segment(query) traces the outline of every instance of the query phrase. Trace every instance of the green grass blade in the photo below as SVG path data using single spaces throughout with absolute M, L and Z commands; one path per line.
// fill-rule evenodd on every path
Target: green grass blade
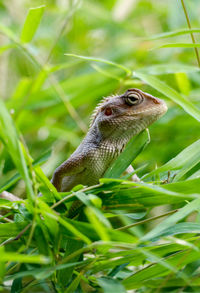
M 64 293 L 67 293 L 76 292 L 76 290 L 81 280 L 83 273 L 84 272 L 80 272 L 78 275 L 71 283 L 68 287 L 68 288 L 65 289 Z
M 50 263 L 50 259 L 45 256 L 39 255 L 28 255 L 11 252 L 1 252 L 1 261 L 8 261 L 24 263 L 29 263 L 42 264 L 46 264 Z
M 5 35 L 11 40 L 14 42 L 17 42 L 17 38 L 16 36 L 12 31 L 12 30 L 5 26 L 1 24 L 0 25 L 0 31 Z
M 15 237 L 29 224 L 26 222 L 19 222 L 15 223 L 9 223 L 1 224 L 0 227 L 0 237 L 4 238 L 5 237 L 9 238 L 10 237 Z
M 155 35 L 152 36 L 147 39 L 154 40 L 166 38 L 173 37 L 181 35 L 189 34 L 194 33 L 200 33 L 200 28 L 196 28 L 192 29 L 184 29 L 168 32 L 163 33 Z
M 200 140 L 198 140 L 186 148 L 182 151 L 175 157 L 162 166 L 145 175 L 143 178 L 146 178 L 150 176 L 162 173 L 162 172 L 174 170 L 181 169 L 179 174 L 177 174 L 178 178 L 176 178 L 176 181 L 182 177 L 187 171 L 199 162 L 200 158 Z
M 23 152 L 22 148 L 19 141 L 19 137 L 17 131 L 15 127 L 12 119 L 2 100 L 0 100 L 0 136 L 2 139 L 6 148 L 9 153 L 19 172 L 24 180 L 26 184 L 27 191 L 29 196 L 32 198 L 34 197 L 34 194 L 30 177 L 29 176 L 28 169 L 26 165 L 26 161 Z
M 130 289 L 140 288 L 145 285 L 145 281 L 151 280 L 151 281 L 156 278 L 162 278 L 160 277 L 165 276 L 169 273 L 169 269 L 159 263 L 155 263 L 145 268 L 138 271 L 122 281 L 122 283 L 128 291 Z M 166 259 L 169 264 L 170 265 L 175 267 L 181 271 L 181 270 L 185 265 L 194 261 L 200 257 L 200 253 L 196 251 L 192 251 L 188 249 L 174 254 Z M 164 282 L 166 280 L 164 279 L 163 279 Z M 160 284 L 162 284 L 162 280 L 161 282 Z
M 54 220 L 54 224 L 59 223 L 68 231 L 70 231 L 75 237 L 84 241 L 85 243 L 90 244 L 91 242 L 91 241 L 87 236 L 82 233 L 72 224 L 71 224 L 69 220 L 57 215 L 50 207 L 41 200 L 43 199 L 39 199 L 38 206 L 40 207 L 40 211 L 42 215 L 46 217 L 46 221 L 48 219 L 52 219 L 53 222 Z
M 102 289 L 104 293 L 125 293 L 126 291 L 123 285 L 116 279 L 111 278 L 107 277 L 100 277 L 102 278 L 98 278 L 98 283 Z
M 19 180 L 21 179 L 21 177 L 19 173 L 18 173 L 13 176 L 1 186 L 0 187 L 0 193 L 4 191 L 5 190 L 7 190 Z M 39 166 L 40 165 L 46 162 L 50 156 L 51 154 L 51 150 L 50 150 L 46 152 L 40 156 L 34 161 L 33 162 L 33 167 Z
M 200 233 L 200 224 L 198 223 L 187 222 L 189 223 L 182 222 L 184 223 L 179 223 L 172 226 L 166 229 L 158 235 L 159 237 L 162 236 L 169 236 L 181 234 L 189 233 Z
M 35 34 L 40 23 L 42 17 L 44 13 L 45 5 L 43 5 L 38 7 L 29 9 L 28 14 L 25 21 L 21 34 L 21 38 L 20 39 L 22 43 L 26 43 L 30 42 L 33 38 Z
M 108 178 L 118 178 L 126 169 L 138 155 L 142 152 L 149 142 L 149 135 L 147 131 L 144 131 L 138 135 L 137 136 L 132 138 L 128 144 L 125 149 L 120 155 L 108 169 L 103 177 Z
M 110 239 L 110 238 L 106 230 L 107 230 L 95 212 L 95 211 L 91 206 L 90 208 L 89 206 L 85 208 L 85 213 L 89 221 L 92 225 L 92 226 L 96 227 L 96 230 L 101 240 L 105 241 L 109 241 Z
M 70 57 L 74 57 L 82 59 L 87 61 L 91 61 L 103 63 L 105 64 L 114 66 L 119 68 L 123 70 L 129 75 L 131 74 L 131 70 L 126 67 L 122 65 L 105 59 L 93 57 L 84 56 L 73 54 L 66 53 L 65 55 Z
M 176 213 L 170 216 L 159 224 L 153 229 L 148 233 L 141 238 L 142 241 L 152 240 L 152 239 L 157 237 L 167 229 L 168 229 L 174 225 L 179 221 L 184 218 L 188 215 L 194 211 L 197 211 L 200 204 L 200 199 L 198 198 L 189 203 L 182 208 Z
M 77 263 L 73 263 L 61 264 L 49 267 L 50 266 L 43 266 L 42 268 L 38 268 L 30 270 L 20 271 L 16 273 L 12 274 L 6 276 L 6 280 L 12 280 L 16 278 L 23 278 L 28 276 L 37 277 L 37 279 L 41 279 L 43 280 L 46 273 L 49 276 L 55 273 L 55 271 L 59 270 L 63 270 L 63 269 L 77 265 L 79 265 L 83 263 L 84 262 L 75 262 Z
M 188 43 L 167 43 L 169 44 L 165 44 L 158 46 L 157 46 L 152 49 L 168 48 L 195 48 L 200 47 L 200 43 L 194 43 L 196 44 Z

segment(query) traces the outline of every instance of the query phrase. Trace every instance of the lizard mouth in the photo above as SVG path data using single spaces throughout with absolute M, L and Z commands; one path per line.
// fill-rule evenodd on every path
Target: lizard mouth
M 132 116 L 137 115 L 144 114 L 144 116 L 153 115 L 158 116 L 156 115 L 161 116 L 165 114 L 168 108 L 165 102 L 161 100 L 160 100 L 159 104 L 155 105 L 156 106 L 147 107 L 143 109 L 138 109 L 137 111 L 135 108 L 132 112 L 131 110 L 130 113 L 126 113 L 124 116 Z

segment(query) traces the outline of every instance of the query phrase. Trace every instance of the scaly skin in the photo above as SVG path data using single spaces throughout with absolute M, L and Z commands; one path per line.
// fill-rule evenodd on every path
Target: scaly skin
M 138 89 L 128 89 L 123 95 L 104 98 L 95 110 L 92 116 L 93 120 L 86 136 L 75 152 L 71 155 L 69 159 L 59 166 L 55 171 L 53 175 L 52 182 L 58 191 L 70 191 L 76 184 L 81 184 L 90 186 L 98 183 L 99 179 L 103 176 L 107 169 L 123 150 L 125 146 L 131 138 L 149 126 L 167 111 L 167 107 L 165 102 L 146 93 L 145 93 Z

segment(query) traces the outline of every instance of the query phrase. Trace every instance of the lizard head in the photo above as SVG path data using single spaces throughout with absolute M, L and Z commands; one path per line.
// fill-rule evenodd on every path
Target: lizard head
M 108 97 L 103 99 L 97 107 L 94 112 L 91 127 L 98 127 L 103 137 L 109 137 L 113 139 L 120 137 L 130 137 L 140 132 L 146 128 L 163 115 L 167 111 L 167 107 L 164 101 L 153 96 L 138 89 L 134 88 L 133 89 L 129 89 L 123 94 L 118 96 L 114 96 Z

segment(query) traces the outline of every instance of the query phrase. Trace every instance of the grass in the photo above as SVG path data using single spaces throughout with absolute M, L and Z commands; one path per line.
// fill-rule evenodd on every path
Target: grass
M 157 5 L 157 0 L 132 2 L 108 1 L 50 1 L 46 3 L 41 0 L 30 2 L 4 1 L 0 4 L 1 18 L 0 30 L 2 42 L 0 49 L 1 60 L 0 141 L 0 192 L 8 190 L 22 199 L 13 203 L 0 197 L 0 291 L 5 292 L 121 292 L 194 292 L 200 292 L 199 264 L 200 250 L 199 243 L 200 221 L 199 212 L 200 168 L 199 123 L 200 117 L 198 51 L 199 39 L 198 5 L 195 1 L 161 2 Z M 125 151 L 96 186 L 77 186 L 70 192 L 58 193 L 49 179 L 57 166 L 69 157 L 86 133 L 91 112 L 102 96 L 122 92 L 131 87 L 137 87 L 167 101 L 169 111 L 151 127 L 150 132 L 144 132 L 131 140 Z M 135 184 L 121 175 L 128 165 L 133 162 L 137 174 L 143 181 Z M 82 203 L 79 209 L 81 217 L 73 219 L 67 218 L 67 207 L 78 198 Z M 44 196 L 38 197 L 40 191 Z

